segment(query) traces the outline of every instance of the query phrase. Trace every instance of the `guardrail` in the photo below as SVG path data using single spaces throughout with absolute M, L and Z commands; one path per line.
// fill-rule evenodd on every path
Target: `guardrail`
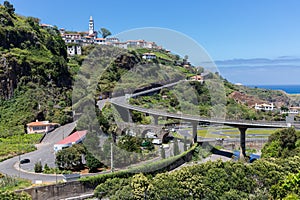
M 181 114 L 165 112 L 160 111 L 153 109 L 142 108 L 142 107 L 131 105 L 127 103 L 127 99 L 124 97 L 118 97 L 110 99 L 110 102 L 115 105 L 128 109 L 146 113 L 154 115 L 163 116 L 179 119 L 190 121 L 194 121 L 210 123 L 218 124 L 233 125 L 238 126 L 238 125 L 242 126 L 263 127 L 286 128 L 289 127 L 295 124 L 289 124 L 285 122 L 272 121 L 242 120 L 229 120 L 225 119 L 209 118 L 186 114 Z M 300 122 L 299 125 L 300 127 Z

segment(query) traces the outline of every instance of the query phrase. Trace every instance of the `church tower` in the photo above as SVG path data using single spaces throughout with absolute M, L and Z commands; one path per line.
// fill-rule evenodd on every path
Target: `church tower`
M 93 16 L 90 16 L 89 25 L 89 35 L 93 35 L 94 33 L 94 21 L 92 17 Z

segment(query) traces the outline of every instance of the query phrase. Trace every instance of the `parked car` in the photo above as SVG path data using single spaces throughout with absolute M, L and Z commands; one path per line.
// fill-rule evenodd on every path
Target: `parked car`
M 26 158 L 21 160 L 20 159 L 20 164 L 30 163 L 30 159 Z

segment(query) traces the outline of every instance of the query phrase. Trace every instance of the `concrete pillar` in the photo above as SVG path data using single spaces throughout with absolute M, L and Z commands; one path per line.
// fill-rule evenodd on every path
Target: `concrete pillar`
M 240 135 L 240 146 L 242 155 L 240 155 L 240 159 L 241 158 L 243 157 L 241 156 L 246 157 L 246 132 L 247 128 L 243 127 L 239 127 Z
M 192 127 L 193 131 L 192 131 L 194 142 L 195 143 L 197 143 L 197 128 L 198 122 L 192 122 Z
M 131 110 L 128 109 L 127 111 L 128 115 L 128 121 L 126 122 L 130 123 L 134 123 L 133 122 L 131 114 Z
M 154 120 L 154 125 L 158 125 L 158 117 L 160 116 L 156 115 L 152 115 L 152 116 Z
M 123 121 L 126 122 L 130 122 L 128 123 L 132 122 L 132 118 L 130 112 L 130 110 L 125 108 L 123 108 L 119 106 L 115 106 L 117 105 L 114 106 L 120 115 Z

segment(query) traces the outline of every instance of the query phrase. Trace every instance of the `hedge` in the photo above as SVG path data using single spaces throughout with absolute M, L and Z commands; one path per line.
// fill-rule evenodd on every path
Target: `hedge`
M 127 178 L 131 177 L 136 174 L 141 173 L 154 175 L 160 173 L 167 172 L 172 163 L 174 163 L 179 160 L 185 157 L 188 153 L 193 153 L 198 144 L 196 143 L 188 150 L 176 156 L 161 160 L 151 163 L 139 166 L 133 168 L 106 174 L 100 174 L 95 176 L 85 177 L 80 179 L 79 181 L 83 183 L 85 185 L 94 188 L 100 184 L 105 182 L 107 179 L 112 178 Z M 185 162 L 189 161 L 190 160 L 185 160 Z

